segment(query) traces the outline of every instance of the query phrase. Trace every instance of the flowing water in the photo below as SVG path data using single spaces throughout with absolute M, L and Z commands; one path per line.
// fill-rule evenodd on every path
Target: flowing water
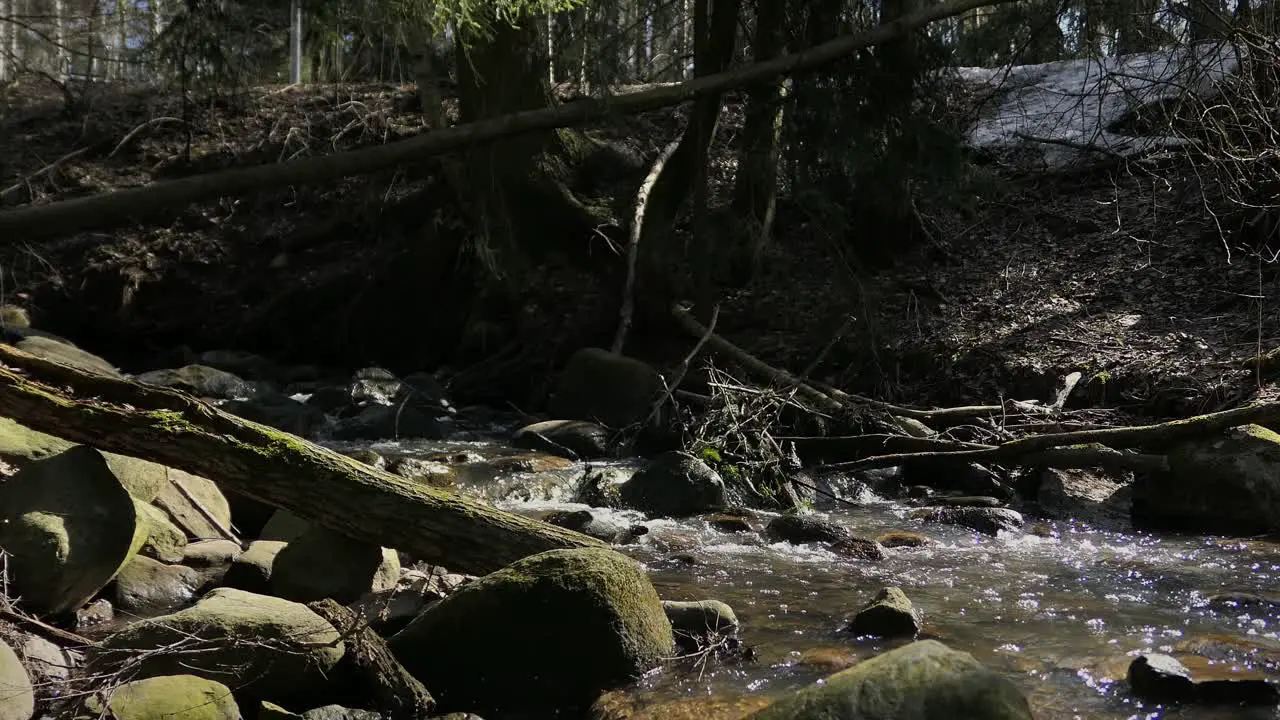
M 956 527 L 923 524 L 906 518 L 908 506 L 863 495 L 855 508 L 841 503 L 818 511 L 869 538 L 890 530 L 916 531 L 936 541 L 932 547 L 890 549 L 884 562 L 847 560 L 814 545 L 771 544 L 755 533 L 721 533 L 700 519 L 645 521 L 651 533 L 618 549 L 644 563 L 663 599 L 720 599 L 734 607 L 742 626 L 740 637 L 755 653 L 751 661 L 662 670 L 627 691 L 639 705 L 685 698 L 714 698 L 781 693 L 803 686 L 887 647 L 842 634 L 842 624 L 883 585 L 899 585 L 923 613 L 925 634 L 969 653 L 1015 680 L 1026 691 L 1038 718 L 1280 718 L 1280 709 L 1144 708 L 1127 696 L 1122 677 L 1135 651 L 1197 652 L 1224 666 L 1280 678 L 1280 602 L 1256 608 L 1221 608 L 1208 600 L 1223 591 L 1274 595 L 1280 588 L 1280 544 L 1256 540 L 1103 531 L 1070 523 L 1049 522 L 1047 536 L 1020 534 L 991 538 Z M 584 469 L 580 465 L 551 472 L 469 476 L 462 489 L 515 512 L 587 508 L 567 502 L 568 490 Z M 465 441 L 365 444 L 388 457 L 464 451 L 488 457 L 521 453 L 479 433 Z M 644 518 L 626 511 L 592 509 L 593 514 L 631 524 Z M 356 446 L 326 443 L 342 451 Z

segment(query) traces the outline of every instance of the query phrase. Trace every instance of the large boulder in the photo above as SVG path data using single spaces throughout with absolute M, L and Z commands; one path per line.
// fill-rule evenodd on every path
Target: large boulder
M 672 630 L 654 587 L 639 564 L 609 549 L 552 550 L 531 556 L 463 586 L 422 614 L 389 640 L 393 651 L 408 670 L 426 684 L 444 712 L 460 710 L 497 715 L 518 711 L 534 715 L 586 709 L 602 691 L 626 683 L 670 657 L 674 646 Z
M 120 373 L 115 367 L 102 358 L 81 349 L 66 341 L 42 335 L 28 335 L 13 344 L 17 349 L 43 359 L 77 368 L 86 372 L 115 377 L 120 377 Z
M 248 382 L 231 373 L 211 367 L 192 364 L 180 368 L 156 370 L 142 373 L 135 377 L 136 381 L 146 384 L 172 388 L 203 398 L 234 400 L 250 399 L 263 394 L 256 384 Z
M 0 463 L 7 464 L 19 469 L 29 463 L 61 453 L 75 446 L 72 442 L 34 430 L 9 419 L 0 417 Z M 153 462 L 108 452 L 101 453 L 119 480 L 134 497 L 143 502 L 151 502 L 166 483 L 166 468 Z
M 145 542 L 149 533 L 142 509 L 121 483 L 100 451 L 86 446 L 76 446 L 61 453 L 30 464 L 0 486 L 0 544 L 9 554 L 12 589 L 29 609 L 44 613 L 58 613 L 77 609 L 108 584 Z
M 395 551 L 359 541 L 319 525 L 313 525 L 287 544 L 276 556 L 270 576 L 271 594 L 302 603 L 328 598 L 343 604 L 353 602 L 366 593 L 387 590 L 395 587 L 400 575 L 399 557 Z
M 0 720 L 29 720 L 34 714 L 34 689 L 30 678 L 21 660 L 12 648 L 4 641 L 0 639 Z
M 139 661 L 139 652 L 169 648 L 141 658 L 137 678 L 188 673 L 230 684 L 247 697 L 282 697 L 320 687 L 328 682 L 327 676 L 346 652 L 338 631 L 318 614 L 298 602 L 221 587 L 208 593 L 191 607 L 178 612 L 137 622 L 104 638 L 93 661 L 111 667 L 130 660 Z
M 985 667 L 967 653 L 953 650 L 934 640 L 922 640 L 899 648 L 865 661 L 826 678 L 822 682 L 785 697 L 752 716 L 752 720 L 954 720 L 1033 720 L 1026 698 L 1012 681 Z
M 180 528 L 193 540 L 204 540 L 226 538 L 226 531 L 231 530 L 232 516 L 230 505 L 227 498 L 213 481 L 176 469 L 169 469 L 168 479 L 152 503 L 163 510 L 176 526 Z
M 184 558 L 187 541 L 186 534 L 172 522 L 164 512 L 150 504 L 140 504 L 139 507 L 145 517 L 148 527 L 148 538 L 140 550 L 141 554 L 165 563 L 179 563 Z
M 718 473 L 701 460 L 683 452 L 669 451 L 658 456 L 619 487 L 619 495 L 624 505 L 656 517 L 686 517 L 725 507 L 727 502 L 725 483 Z
M 1248 425 L 1230 429 L 1222 434 L 1183 443 L 1168 453 L 1170 471 L 1166 474 L 1142 476 L 1134 483 L 1133 514 L 1135 521 L 1147 527 L 1196 532 L 1230 534 L 1235 536 L 1259 534 L 1280 530 L 1280 434 L 1258 425 Z
M 103 696 L 92 696 L 85 705 L 97 717 L 115 720 L 158 720 L 162 719 L 185 720 L 240 720 L 241 714 L 231 690 L 222 683 L 192 675 L 172 675 L 132 681 L 115 688 Z
M 1116 530 L 1127 529 L 1129 523 L 1132 488 L 1129 484 L 1107 474 L 1089 469 L 1061 469 L 1047 468 L 1039 472 L 1035 500 L 1046 517 L 1063 520 L 1079 520 L 1097 528 Z
M 656 370 L 644 362 L 597 348 L 583 348 L 573 354 L 561 374 L 549 405 L 550 413 L 561 418 L 597 422 L 609 427 L 618 429 L 644 422 L 650 413 L 653 404 L 664 391 L 664 383 Z

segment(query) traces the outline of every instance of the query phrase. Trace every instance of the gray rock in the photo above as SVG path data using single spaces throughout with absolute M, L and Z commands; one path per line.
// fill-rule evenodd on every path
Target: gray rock
M 190 540 L 226 539 L 226 532 L 232 527 L 232 516 L 229 502 L 218 486 L 210 480 L 176 469 L 169 469 L 167 481 L 151 503 L 164 511 L 173 523 L 184 531 Z
M 445 437 L 444 428 L 437 420 L 412 407 L 398 407 L 373 404 L 361 409 L 355 416 L 340 419 L 332 430 L 332 437 L 337 440 L 375 440 L 409 438 L 440 439 Z
M 130 614 L 140 616 L 150 616 L 174 610 L 190 603 L 203 583 L 200 573 L 194 569 L 181 565 L 168 565 L 138 554 L 132 558 L 115 578 L 112 600 L 116 608 Z
M 847 629 L 856 635 L 886 638 L 915 637 L 920 629 L 920 618 L 919 613 L 907 596 L 898 587 L 887 587 L 880 590 L 875 597 L 860 609 L 854 617 Z
M 64 649 L 47 639 L 35 634 L 21 634 L 9 638 L 27 670 L 34 687 L 42 687 L 65 682 L 72 677 L 72 672 L 83 664 L 83 655 L 78 651 Z M 0 679 L 0 700 L 4 697 L 4 681 Z
M 766 537 L 775 542 L 789 542 L 795 544 L 815 542 L 837 543 L 853 537 L 850 531 L 834 522 L 819 518 L 812 515 L 784 514 L 771 519 L 765 529 Z
M 157 370 L 141 373 L 134 378 L 137 382 L 179 390 L 201 398 L 232 400 L 240 400 L 254 398 L 263 394 L 262 388 L 228 372 L 211 367 L 193 364 L 178 368 Z
M 140 550 L 141 554 L 165 563 L 180 563 L 184 557 L 187 541 L 186 534 L 172 522 L 164 512 L 152 505 L 146 504 L 138 504 L 148 526 L 148 538 Z
M 619 429 L 644 422 L 650 413 L 653 404 L 665 390 L 658 372 L 644 362 L 596 348 L 584 348 L 574 353 L 561 373 L 549 405 L 551 414 L 560 418 L 597 422 L 611 428 Z
M 310 602 L 330 597 L 341 605 L 353 602 L 366 593 L 394 588 L 400 576 L 399 557 L 394 551 L 356 540 L 322 526 L 313 525 L 277 553 L 271 570 L 270 585 L 272 594 L 299 602 Z
M 377 712 L 365 710 L 352 709 L 337 705 L 328 705 L 310 710 L 302 714 L 303 720 L 383 720 L 384 716 Z
M 121 377 L 119 370 L 102 358 L 77 347 L 64 340 L 44 335 L 27 334 L 27 336 L 13 343 L 17 349 L 44 359 L 74 367 L 87 372 L 112 377 Z
M 109 583 L 146 540 L 148 530 L 141 504 L 128 493 L 100 451 L 86 446 L 76 446 L 51 457 L 31 463 L 0 485 L 0 545 L 10 553 L 7 569 L 11 576 L 10 588 L 27 609 L 50 614 L 74 610 L 84 604 Z
M 216 585 L 221 584 L 234 562 L 243 552 L 239 544 L 229 540 L 207 540 L 188 544 L 180 563 L 195 570 L 199 576 L 198 594 Z
M 1011 532 L 1023 528 L 1024 520 L 1021 514 L 1008 508 L 968 507 L 930 507 L 912 511 L 908 516 L 913 519 L 920 519 L 927 523 L 933 523 L 957 525 L 988 535 L 995 536 L 1001 531 Z
M 521 428 L 512 435 L 511 443 L 516 447 L 541 451 L 577 459 L 591 459 L 605 457 L 608 452 L 609 430 L 594 423 L 578 420 L 549 420 L 528 425 Z
M 750 717 L 754 720 L 977 720 L 1033 720 L 1026 698 L 1012 681 L 982 665 L 969 654 L 953 650 L 936 641 L 924 639 L 864 661 L 824 679 L 822 684 L 809 687 L 782 698 Z
M 0 720 L 29 720 L 35 713 L 35 697 L 33 685 L 25 667 L 16 653 L 5 641 L 0 640 Z
M 1078 520 L 1102 529 L 1122 530 L 1128 528 L 1131 508 L 1132 489 L 1129 483 L 1120 481 L 1103 473 L 1086 469 L 1049 469 L 1041 470 L 1036 497 L 1036 502 L 1046 517 L 1062 520 Z
M 658 456 L 618 488 L 621 501 L 627 506 L 655 517 L 683 517 L 723 508 L 726 504 L 726 487 L 721 477 L 701 460 L 684 453 L 672 451 Z
M 1280 686 L 1261 678 L 1222 679 L 1218 678 L 1199 679 L 1178 659 L 1167 654 L 1146 653 L 1135 658 L 1129 665 L 1126 679 L 1134 695 L 1143 701 L 1165 705 L 1183 703 L 1201 703 L 1219 705 L 1255 705 L 1270 706 L 1280 703 Z
M 1145 475 L 1137 477 L 1133 491 L 1133 519 L 1144 527 L 1243 536 L 1280 530 L 1280 435 L 1257 424 L 1233 428 L 1212 438 L 1188 441 L 1168 453 L 1170 472 L 1163 476 Z
M 887 557 L 885 550 L 877 541 L 858 537 L 849 537 L 830 544 L 827 548 L 835 553 L 847 558 L 870 561 L 881 561 Z

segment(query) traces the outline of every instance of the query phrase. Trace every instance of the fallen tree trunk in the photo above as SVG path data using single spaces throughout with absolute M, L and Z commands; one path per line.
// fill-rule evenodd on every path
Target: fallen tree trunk
M 331 155 L 305 158 L 277 164 L 235 169 L 0 213 L 0 237 L 12 242 L 52 237 L 146 217 L 189 203 L 294 184 L 312 184 L 344 177 L 376 172 L 428 157 L 523 133 L 580 125 L 615 115 L 654 110 L 828 64 L 864 48 L 898 37 L 926 24 L 982 7 L 1006 3 L 1013 0 L 948 0 L 865 32 L 843 37 L 797 53 L 677 84 L 613 98 L 576 101 L 559 107 L 531 110 L 450 128 L 436 130 L 403 141 Z
M 293 513 L 356 539 L 405 551 L 415 558 L 465 573 L 485 574 L 527 556 L 551 549 L 604 546 L 599 540 L 417 484 L 283 432 L 236 417 L 180 392 L 86 372 L 30 355 L 0 343 L 0 410 L 6 417 L 43 432 L 103 450 L 147 459 L 214 480 L 225 488 Z

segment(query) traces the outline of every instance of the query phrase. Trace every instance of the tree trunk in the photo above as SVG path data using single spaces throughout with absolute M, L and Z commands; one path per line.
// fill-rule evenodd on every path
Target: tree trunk
M 354 539 L 402 550 L 420 560 L 465 573 L 485 574 L 532 554 L 558 548 L 599 547 L 603 544 L 587 536 L 529 519 L 400 478 L 299 438 L 233 416 L 179 392 L 94 374 L 47 361 L 0 343 L 0 404 L 6 416 L 33 429 L 104 450 L 146 459 L 211 479 L 225 488 L 303 517 Z M 82 399 L 68 396 L 66 388 Z
M 65 81 L 69 70 L 70 54 L 67 44 L 67 22 L 65 8 L 65 0 L 55 0 L 54 15 L 54 38 L 56 47 L 53 54 L 55 65 L 52 74 L 60 81 Z
M 320 183 L 341 177 L 377 172 L 405 163 L 522 134 L 580 125 L 625 113 L 637 113 L 663 108 L 775 77 L 819 67 L 933 21 L 961 13 L 975 7 L 1005 3 L 1013 0 L 952 0 L 929 7 L 891 24 L 842 38 L 789 55 L 680 84 L 599 100 L 583 100 L 558 107 L 527 111 L 427 133 L 405 140 L 349 152 L 236 169 L 18 209 L 0 214 L 0 243 L 46 238 L 158 215 L 191 203 L 286 186 Z
M 0 20 L 0 82 L 8 81 L 10 74 L 10 38 L 16 31 L 16 24 Z M 13 17 L 12 0 L 0 0 L 0 17 L 6 18 Z
M 782 123 L 782 78 L 777 78 L 752 89 L 748 99 L 734 195 L 734 218 L 744 224 L 744 232 L 748 239 L 746 251 L 737 261 L 747 269 L 747 275 L 753 277 L 758 273 L 763 251 L 769 241 L 776 207 L 778 176 L 778 146 Z M 782 53 L 784 48 L 785 0 L 757 0 L 755 36 L 753 46 L 753 62 L 771 59 Z

